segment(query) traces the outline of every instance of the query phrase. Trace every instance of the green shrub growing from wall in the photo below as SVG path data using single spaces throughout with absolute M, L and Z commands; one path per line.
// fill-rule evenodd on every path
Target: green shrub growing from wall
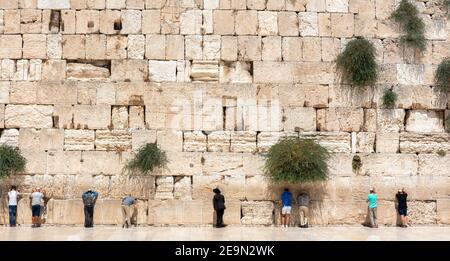
M 392 18 L 401 25 L 402 29 L 405 34 L 400 38 L 400 42 L 405 45 L 422 51 L 426 50 L 426 40 L 424 35 L 425 29 L 425 25 L 423 21 L 419 16 L 419 12 L 416 6 L 407 0 L 402 0 L 399 5 L 397 9 L 392 13 Z
M 137 171 L 146 174 L 150 173 L 155 168 L 160 167 L 164 167 L 168 161 L 165 152 L 159 149 L 156 143 L 149 143 L 141 147 L 133 159 L 129 161 L 126 167 L 132 174 Z
M 26 163 L 26 159 L 22 156 L 19 150 L 7 145 L 2 144 L 4 145 L 0 145 L 0 179 L 6 177 L 7 177 L 14 173 L 24 171 Z
M 373 85 L 377 81 L 378 67 L 376 61 L 376 50 L 372 43 L 366 39 L 359 37 L 348 42 L 344 50 L 337 58 L 336 62 L 337 68 L 340 72 L 344 80 L 348 81 L 356 87 L 360 87 Z
M 328 167 L 327 162 L 330 157 L 329 151 L 317 143 L 311 140 L 295 139 L 283 139 L 271 147 L 267 155 L 265 166 L 265 174 L 274 182 L 283 182 L 296 183 L 312 181 L 319 181 L 326 180 L 328 176 Z
M 450 89 L 450 57 L 447 57 L 440 63 L 435 73 L 435 85 L 443 91 L 449 91 Z
M 352 167 L 353 171 L 357 172 L 361 169 L 362 165 L 362 161 L 359 155 L 355 155 L 352 160 Z
M 394 108 L 397 100 L 397 95 L 393 90 L 392 88 L 385 90 L 382 98 L 383 104 L 384 107 L 390 109 Z

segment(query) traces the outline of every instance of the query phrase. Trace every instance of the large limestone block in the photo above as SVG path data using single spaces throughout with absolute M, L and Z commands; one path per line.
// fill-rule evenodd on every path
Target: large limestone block
M 168 162 L 162 173 L 165 175 L 182 176 L 201 175 L 202 171 L 202 154 L 193 152 L 171 152 L 167 154 Z
M 262 40 L 260 36 L 238 36 L 238 58 L 239 60 L 250 61 L 257 61 L 261 60 L 262 50 Z
M 84 224 L 84 208 L 82 200 L 51 200 L 49 206 L 49 210 L 48 208 L 49 214 L 48 221 L 50 224 L 67 225 L 79 225 Z M 96 220 L 94 220 L 94 224 L 96 224 Z M 94 209 L 94 213 L 96 212 Z
M 32 174 L 41 174 L 46 173 L 46 166 L 42 163 L 47 161 L 47 153 L 43 152 L 35 151 L 30 151 L 22 150 L 22 155 L 27 159 L 27 163 L 25 167 L 25 173 Z
M 294 12 L 279 12 L 278 15 L 278 27 L 279 35 L 284 36 L 298 36 L 299 34 L 299 20 L 297 14 Z
M 437 202 L 437 213 L 438 223 L 443 224 L 449 224 L 450 222 L 450 200 L 446 199 L 438 199 Z
M 40 9 L 70 9 L 70 0 L 37 0 L 37 8 Z
M 220 59 L 221 43 L 221 37 L 217 35 L 205 35 L 203 38 L 203 59 L 206 60 L 216 60 Z
M 9 93 L 11 103 L 22 104 L 32 104 L 37 102 L 37 91 L 39 84 L 40 83 L 34 82 L 12 82 L 11 86 L 10 87 L 10 95 Z
M 148 73 L 147 62 L 144 60 L 112 60 L 111 67 L 111 80 L 120 82 L 125 81 L 144 81 L 148 78 Z
M 56 83 L 48 83 L 42 84 L 42 83 L 37 86 L 37 103 L 44 104 L 60 104 L 69 105 L 77 103 L 77 90 L 73 85 Z
M 113 131 L 105 130 L 97 130 L 95 134 L 95 146 L 96 150 L 119 151 L 126 151 L 131 150 L 131 132 L 127 130 L 111 130 Z
M 353 36 L 355 32 L 354 23 L 354 14 L 331 13 L 331 17 L 332 31 L 332 36 L 335 37 L 351 37 Z
M 294 75 L 295 65 L 294 63 L 278 62 L 266 62 L 256 61 L 253 63 L 254 69 L 253 68 L 254 83 L 294 83 Z
M 217 176 L 221 175 L 232 176 L 245 175 L 244 171 L 243 154 L 237 153 L 231 153 L 223 152 L 225 153 L 215 152 L 203 153 L 202 158 L 203 158 L 201 168 L 202 174 L 206 176 Z
M 351 152 L 351 133 L 339 132 L 303 132 L 298 135 L 302 139 L 309 139 L 313 140 L 330 151 L 336 153 L 347 153 Z
M 149 66 L 149 78 L 151 81 L 160 82 L 175 82 L 176 80 L 176 70 L 177 66 L 176 61 L 150 61 L 148 62 Z
M 191 186 L 192 181 L 191 177 L 187 176 L 183 177 L 175 177 L 174 181 L 173 190 L 173 196 L 175 199 L 188 200 L 192 199 L 192 184 Z
M 241 223 L 244 225 L 272 225 L 274 221 L 274 205 L 272 201 L 242 201 L 242 216 Z
M 67 79 L 71 80 L 90 79 L 109 79 L 110 75 L 110 71 L 106 68 L 101 67 L 90 64 L 70 63 L 68 63 L 67 66 L 67 72 L 66 70 L 67 75 Z
M 18 147 L 19 145 L 19 130 L 15 129 L 6 129 L 1 132 L 0 140 L 0 144 L 2 144 L 7 145 L 13 147 Z
M 374 151 L 376 134 L 372 132 L 360 132 L 356 134 L 356 152 L 359 153 L 373 153 Z
M 397 80 L 399 84 L 412 85 L 417 85 L 424 84 L 424 80 L 425 68 L 423 64 L 397 64 Z
M 415 132 L 428 133 L 437 132 L 437 133 L 445 131 L 443 121 L 444 116 L 442 111 L 426 110 L 412 110 L 407 112 L 405 130 L 409 132 Z
M 237 51 L 238 53 L 237 46 L 237 37 L 235 36 L 222 36 L 221 41 L 222 39 L 221 47 L 222 45 L 221 52 L 221 59 L 225 61 L 236 61 L 237 59 Z
M 363 109 L 349 108 L 329 108 L 327 109 L 321 109 L 317 110 L 317 121 L 318 129 L 322 131 L 342 131 L 347 132 L 358 131 L 362 130 L 364 118 L 364 113 Z
M 99 33 L 99 26 L 100 22 L 99 17 L 99 11 L 93 10 L 81 10 L 76 12 L 76 33 L 79 34 L 84 34 Z
M 168 60 L 184 60 L 184 37 L 179 35 L 167 35 L 166 38 L 166 48 L 165 53 L 167 61 Z
M 334 84 L 329 86 L 329 91 L 330 107 L 343 107 L 372 108 L 372 98 L 374 94 L 373 88 L 369 87 L 361 88 L 356 89 L 349 85 L 341 85 L 343 84 L 336 85 Z
M 262 11 L 258 12 L 258 35 L 264 36 L 271 35 L 277 35 L 278 33 L 278 17 L 277 12 L 267 11 Z
M 79 174 L 81 166 L 81 151 L 58 151 L 56 152 L 52 152 L 48 153 L 47 162 L 47 170 L 46 170 L 48 174 Z
M 316 109 L 309 107 L 288 107 L 284 109 L 284 118 L 283 116 L 284 123 L 284 131 L 316 131 Z
M 126 174 L 122 175 L 117 175 L 111 176 L 111 180 L 110 193 L 111 198 L 120 199 L 129 194 L 139 199 L 153 199 L 155 192 L 155 176 L 151 175 L 129 175 Z
M 174 177 L 172 176 L 159 176 L 161 177 L 156 177 L 156 188 L 155 199 L 173 199 L 174 195 L 173 196 L 174 188 Z
M 379 176 L 414 176 L 418 174 L 418 159 L 417 155 L 413 154 L 380 154 L 371 154 L 362 157 L 362 165 L 360 173 L 363 173 L 372 177 Z
M 419 154 L 419 169 L 418 171 L 421 176 L 428 176 L 435 177 L 439 176 L 446 177 L 448 176 L 448 167 L 450 164 L 449 158 L 450 159 L 449 155 L 442 156 L 434 154 Z
M 256 132 L 252 131 L 240 131 L 236 132 L 232 132 L 231 135 L 231 144 L 230 151 L 233 152 L 243 152 L 250 153 L 255 152 L 256 148 Z
M 115 129 L 127 129 L 128 127 L 128 107 L 126 106 L 114 106 L 112 109 L 112 127 Z
M 413 224 L 436 224 L 437 222 L 437 210 L 436 201 L 426 202 L 428 201 L 411 201 L 409 202 L 408 203 L 408 214 L 409 222 Z
M 195 35 L 195 34 L 199 35 L 202 31 L 202 22 L 203 24 L 202 11 L 200 10 L 189 10 L 181 14 L 180 21 L 180 33 L 184 35 L 189 34 Z
M 94 146 L 95 132 L 92 130 L 64 130 L 64 150 L 78 150 L 83 151 L 90 150 L 94 150 Z
M 68 129 L 73 128 L 73 106 L 71 105 L 55 105 L 53 115 L 54 127 L 62 129 Z
M 141 32 L 142 16 L 142 12 L 138 10 L 122 10 L 121 12 L 122 26 L 121 34 L 140 34 Z
M 3 58 L 18 59 L 22 58 L 22 37 L 19 35 L 1 35 L 0 38 L 0 58 L 5 59 Z
M 22 128 L 53 128 L 52 112 L 53 114 L 53 106 L 41 105 L 7 105 L 5 109 L 5 128 L 13 128 L 17 127 Z
M 63 58 L 68 59 L 85 59 L 86 53 L 86 39 L 85 35 L 63 35 L 62 48 L 63 46 Z
M 106 59 L 111 60 L 115 59 L 122 60 L 127 58 L 127 53 L 128 39 L 126 36 L 122 35 L 108 35 L 106 40 L 106 53 L 105 55 Z
M 234 22 L 235 17 L 235 13 L 231 10 L 214 10 L 213 12 L 214 28 L 214 33 L 220 35 L 233 35 L 235 31 Z
M 85 174 L 102 175 L 100 174 L 109 175 L 114 175 L 123 173 L 123 168 L 126 162 L 129 158 L 123 153 L 114 152 L 110 151 L 84 151 L 82 155 L 81 169 L 79 173 Z M 102 162 L 102 164 L 98 164 L 98 162 Z
M 10 101 L 10 89 L 11 83 L 7 81 L 0 81 L 0 103 L 5 104 L 9 103 Z
M 377 112 L 377 131 L 382 132 L 400 132 L 404 130 L 404 126 L 405 112 L 403 109 L 378 109 Z
M 295 37 L 283 37 L 282 42 L 282 56 L 284 61 L 301 61 L 303 58 L 303 52 L 302 54 L 303 46 L 303 38 Z
M 237 35 L 255 35 L 257 34 L 258 24 L 258 12 L 255 10 L 247 10 L 243 11 L 237 11 L 235 19 L 235 30 Z
M 133 130 L 132 132 L 131 130 L 132 140 L 132 150 L 135 151 L 139 150 L 141 147 L 149 143 L 155 143 L 156 141 L 156 131 L 154 130 Z
M 214 188 L 219 188 L 226 197 L 232 199 L 245 199 L 245 176 L 234 176 L 212 175 L 209 176 L 203 175 L 200 176 L 193 176 L 192 197 L 194 199 L 204 199 L 210 197 Z
M 254 176 L 246 176 L 245 181 L 245 199 L 248 200 L 271 200 L 273 197 L 273 193 L 270 189 L 270 182 L 271 182 L 266 176 L 262 175 L 256 175 Z
M 190 73 L 190 79 L 195 82 L 197 81 L 202 82 L 207 82 L 218 81 L 219 75 L 219 71 L 218 62 L 216 61 L 193 61 L 191 66 Z
M 111 124 L 111 106 L 107 105 L 74 105 L 74 125 L 76 128 L 89 129 L 107 129 Z
M 318 36 L 318 14 L 315 12 L 300 12 L 298 13 L 299 21 L 299 28 L 300 36 Z
M 376 135 L 376 152 L 379 153 L 395 153 L 399 152 L 400 140 L 400 134 L 399 133 L 395 133 L 389 132 L 390 133 L 381 132 L 377 132 Z M 402 135 L 404 134 L 403 132 Z
M 23 50 L 22 57 L 28 59 L 32 58 L 39 59 L 45 59 L 47 54 L 46 47 L 47 44 L 46 35 L 38 34 L 24 34 L 23 37 Z
M 446 152 L 450 151 L 450 135 L 446 133 L 407 133 L 405 132 L 400 134 L 400 152 L 405 153 L 436 153 L 440 151 Z
M 207 136 L 202 132 L 198 131 L 194 131 L 192 132 L 184 132 L 183 135 L 183 151 L 188 152 L 202 152 L 206 151 L 206 144 Z
M 215 131 L 208 134 L 207 145 L 207 151 L 210 152 L 229 152 L 231 148 L 231 133 L 227 131 Z
M 157 132 L 157 142 L 159 146 L 160 146 L 162 150 L 173 152 L 181 152 L 183 147 L 183 140 L 182 133 L 181 131 L 169 130 L 163 130 Z
M 333 66 L 329 63 L 321 62 L 298 62 L 300 63 L 295 63 L 293 71 L 294 75 L 294 81 L 298 83 L 322 84 L 332 84 L 334 81 L 334 76 L 335 74 L 333 70 Z

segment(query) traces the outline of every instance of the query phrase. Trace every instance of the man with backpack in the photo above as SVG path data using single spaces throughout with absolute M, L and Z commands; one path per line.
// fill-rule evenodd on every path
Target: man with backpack
M 94 227 L 93 226 L 94 207 L 99 194 L 95 191 L 91 189 L 90 189 L 82 194 L 82 198 L 84 206 L 85 221 L 85 225 L 83 225 L 87 228 L 90 227 Z

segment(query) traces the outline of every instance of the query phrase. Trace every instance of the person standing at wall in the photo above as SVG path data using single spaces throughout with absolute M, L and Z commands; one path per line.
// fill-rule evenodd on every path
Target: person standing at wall
M 137 198 L 132 197 L 131 194 L 128 194 L 122 201 L 122 207 L 121 205 L 122 210 L 123 222 L 122 228 L 129 228 L 131 225 L 131 219 L 135 209 L 136 199 Z
M 367 200 L 369 204 L 368 205 L 368 210 L 369 214 L 370 224 L 372 228 L 376 228 L 378 227 L 377 220 L 377 195 L 374 188 L 371 188 Z
M 398 204 L 398 212 L 400 216 L 401 220 L 401 226 L 405 228 L 406 228 L 408 223 L 407 208 L 407 197 L 408 195 L 404 189 L 403 187 L 402 189 L 400 189 L 396 195 L 396 199 Z
M 98 193 L 95 191 L 91 189 L 89 189 L 89 190 L 83 193 L 82 196 L 84 206 L 85 222 L 84 226 L 87 228 L 89 227 L 93 227 L 94 208 L 96 201 L 98 197 Z
M 16 226 L 17 216 L 17 204 L 19 192 L 17 190 L 16 186 L 11 186 L 10 190 L 8 193 L 8 199 L 9 217 L 9 221 L 10 227 L 14 227 Z
M 41 226 L 41 222 L 40 218 L 41 214 L 41 206 L 44 196 L 44 194 L 42 193 L 40 188 L 37 188 L 30 196 L 31 201 L 30 201 L 32 212 L 32 227 L 39 227 Z
M 215 194 L 213 198 L 213 205 L 216 215 L 216 227 L 219 228 L 227 226 L 223 224 L 223 217 L 225 209 L 226 209 L 225 204 L 225 199 L 221 192 L 218 188 L 216 188 L 212 190 Z
M 308 226 L 308 222 L 309 208 L 310 198 L 308 194 L 306 193 L 300 193 L 298 196 L 297 201 L 299 209 L 300 223 L 300 227 L 305 228 L 309 227 Z
M 282 227 L 283 227 L 287 228 L 290 220 L 290 216 L 292 207 L 292 195 L 288 188 L 285 188 L 284 191 L 281 196 L 281 201 L 282 205 L 281 212 L 281 219 Z

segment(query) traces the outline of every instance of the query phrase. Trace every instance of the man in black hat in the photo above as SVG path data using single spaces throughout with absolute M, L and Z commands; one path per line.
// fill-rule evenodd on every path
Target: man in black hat
M 212 190 L 215 194 L 213 198 L 213 206 L 216 213 L 217 218 L 216 221 L 216 227 L 218 228 L 225 227 L 224 223 L 223 225 L 223 220 L 224 210 L 226 209 L 225 205 L 225 201 L 224 197 L 221 193 L 221 191 L 217 188 L 216 188 Z

